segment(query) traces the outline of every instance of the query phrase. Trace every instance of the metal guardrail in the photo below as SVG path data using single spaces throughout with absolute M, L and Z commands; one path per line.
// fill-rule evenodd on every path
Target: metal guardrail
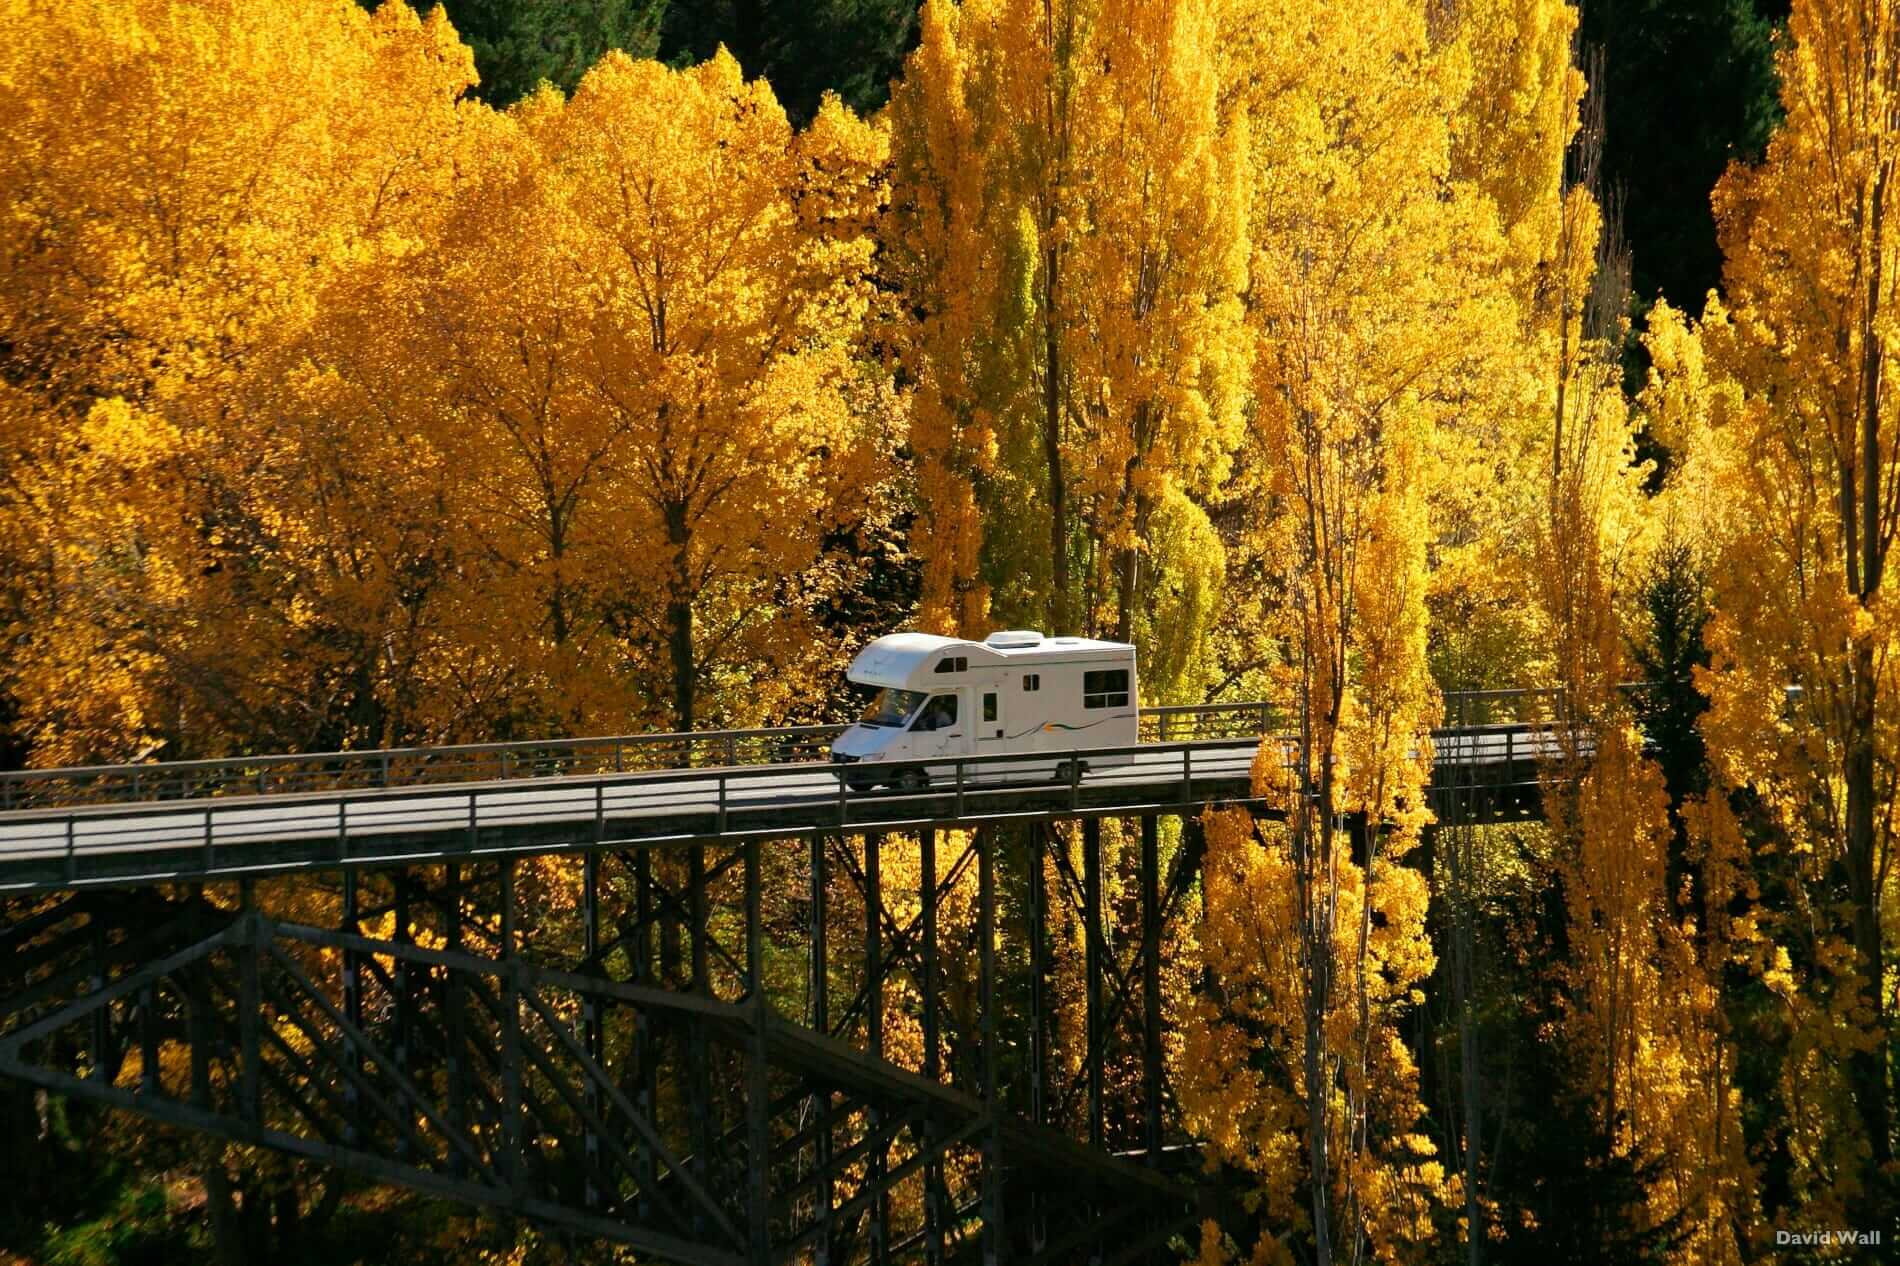
M 811 830 L 900 830 L 964 820 L 1160 810 L 1251 799 L 1252 746 L 1234 739 L 1056 752 L 932 758 L 929 786 L 900 792 L 852 790 L 849 779 L 856 766 L 737 766 L 600 775 L 535 786 L 505 782 L 289 794 L 264 800 L 223 796 L 193 803 L 77 806 L 18 814 L 0 830 L 1 887 L 36 887 L 189 876 L 204 877 L 425 857 L 465 859 L 575 847 L 664 844 L 690 840 L 764 838 Z M 1543 728 L 1516 724 L 1472 733 L 1462 758 L 1494 766 L 1498 778 L 1510 781 L 1513 763 L 1534 761 L 1555 743 Z M 1062 777 L 1003 782 L 1005 775 L 1056 761 Z
M 827 761 L 829 744 L 847 725 L 814 725 L 761 729 L 627 735 L 74 767 L 0 772 L 0 811 L 81 805 L 190 800 L 222 796 L 294 795 L 305 792 L 382 789 L 542 777 L 801 764 Z M 1272 702 L 1237 702 L 1140 708 L 1139 733 L 1143 742 L 1168 743 L 1261 736 L 1287 724 L 1284 714 Z M 1548 720 L 1561 706 L 1560 691 L 1486 690 L 1446 695 L 1446 722 L 1454 728 Z
M 62 805 L 185 800 L 224 795 L 292 795 L 302 792 L 390 788 L 525 778 L 727 766 L 786 764 L 826 760 L 830 743 L 846 726 L 820 725 L 769 729 L 647 734 L 212 759 L 172 762 L 74 767 L 0 772 L 0 810 Z
M 848 726 L 837 724 L 757 729 L 628 735 L 58 768 L 0 772 L 0 810 L 193 799 L 223 795 L 279 795 L 303 792 L 386 788 L 538 777 L 824 762 L 830 742 Z M 1142 708 L 1139 727 L 1143 741 L 1166 742 L 1245 737 L 1267 732 L 1277 714 L 1269 704 L 1245 703 Z

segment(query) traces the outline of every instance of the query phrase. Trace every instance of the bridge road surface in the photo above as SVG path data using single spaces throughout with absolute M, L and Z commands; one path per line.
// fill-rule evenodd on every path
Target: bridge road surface
M 863 773 L 866 767 L 808 763 L 545 777 L 406 787 L 27 809 L 0 813 L 0 891 L 44 890 L 261 875 L 369 863 L 425 863 L 507 855 L 789 836 L 820 830 L 852 832 L 967 826 L 1013 819 L 1197 811 L 1201 806 L 1252 800 L 1250 769 L 1261 740 L 1245 737 L 1078 751 L 1083 762 L 1126 755 L 1129 764 L 1099 766 L 1066 782 L 996 784 L 996 774 L 1023 757 L 969 757 L 931 761 L 933 785 L 925 792 L 849 791 L 845 770 Z M 1535 784 L 1537 759 L 1557 754 L 1557 736 L 1542 727 L 1514 723 L 1436 732 L 1435 784 L 1442 786 Z

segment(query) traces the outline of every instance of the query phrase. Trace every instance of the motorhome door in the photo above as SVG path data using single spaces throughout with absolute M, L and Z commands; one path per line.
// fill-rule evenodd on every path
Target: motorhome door
M 993 682 L 976 689 L 977 744 L 975 750 L 981 756 L 1004 750 L 1002 745 L 1007 733 L 1004 714 L 1007 692 L 1001 683 Z
M 966 751 L 966 736 L 973 732 L 967 702 L 968 690 L 950 690 L 933 693 L 917 714 L 910 727 L 910 755 L 919 758 L 961 755 Z

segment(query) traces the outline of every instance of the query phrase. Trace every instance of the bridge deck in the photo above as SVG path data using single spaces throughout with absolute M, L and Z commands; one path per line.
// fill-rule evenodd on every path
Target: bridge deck
M 847 767 L 814 764 L 752 765 L 377 788 L 26 809 L 0 813 L 0 889 L 39 889 L 248 875 L 369 863 L 391 863 L 801 834 L 966 826 L 1007 819 L 1178 812 L 1253 799 L 1250 770 L 1260 739 L 1248 737 L 1084 750 L 1074 756 L 1096 767 L 1065 782 L 1002 782 L 1021 757 L 970 757 L 932 761 L 933 786 L 917 793 L 853 792 L 846 786 Z M 1557 755 L 1557 738 L 1543 727 L 1518 724 L 1441 731 L 1436 737 L 1435 784 L 1440 795 L 1476 787 L 1500 790 L 1535 787 L 1537 761 Z

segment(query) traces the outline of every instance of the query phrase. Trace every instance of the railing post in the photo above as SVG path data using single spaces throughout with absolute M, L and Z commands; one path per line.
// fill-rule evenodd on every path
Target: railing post
M 204 873 L 209 875 L 214 868 L 213 819 L 213 810 L 208 806 L 204 812 L 204 833 L 202 866 Z
M 66 845 L 65 866 L 68 883 L 75 882 L 77 878 L 76 863 L 76 816 L 70 813 L 66 820 Z
M 717 788 L 716 831 L 723 836 L 727 831 L 727 774 L 722 771 L 718 776 Z
M 959 758 L 956 767 L 955 800 L 955 812 L 960 821 L 965 815 L 965 800 L 964 796 L 965 782 L 965 767 L 963 758 Z

